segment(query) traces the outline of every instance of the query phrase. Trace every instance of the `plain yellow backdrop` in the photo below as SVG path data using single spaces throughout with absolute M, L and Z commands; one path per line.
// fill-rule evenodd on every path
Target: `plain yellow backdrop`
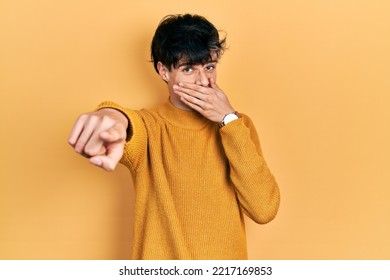
M 247 219 L 249 255 L 251 259 L 390 259 L 390 42 L 390 2 L 385 0 L 359 1 L 332 0 L 272 1 L 148 1 L 112 0 L 52 1 L 2 0 L 0 4 L 0 89 L 2 105 L 0 111 L 0 259 L 128 259 L 131 245 L 132 189 L 131 177 L 123 165 L 111 174 L 90 165 L 67 145 L 67 138 L 73 123 L 80 113 L 92 110 L 102 101 L 111 100 L 135 109 L 153 106 L 168 97 L 165 85 L 154 71 L 149 59 L 149 43 L 162 16 L 178 13 L 197 13 L 205 16 L 226 33 L 229 47 L 219 65 L 218 82 L 236 109 L 251 116 L 257 127 L 266 159 L 281 188 L 282 200 L 279 214 L 272 223 L 260 226 Z

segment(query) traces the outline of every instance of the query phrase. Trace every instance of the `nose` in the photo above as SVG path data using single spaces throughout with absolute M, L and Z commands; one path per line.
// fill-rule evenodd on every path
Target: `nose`
M 205 87 L 209 85 L 209 78 L 207 74 L 208 73 L 204 73 L 206 72 L 202 70 L 200 71 L 199 71 L 197 76 L 196 83 L 196 84 L 200 85 L 205 86 Z

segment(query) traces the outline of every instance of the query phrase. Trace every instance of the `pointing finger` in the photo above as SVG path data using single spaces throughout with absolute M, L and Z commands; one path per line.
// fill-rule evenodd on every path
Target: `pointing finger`
M 93 157 L 90 159 L 90 163 L 102 168 L 107 171 L 113 171 L 121 158 L 123 154 L 124 145 L 125 144 L 122 143 L 118 144 L 114 144 L 108 149 L 107 154 L 108 155 L 102 156 L 97 156 Z

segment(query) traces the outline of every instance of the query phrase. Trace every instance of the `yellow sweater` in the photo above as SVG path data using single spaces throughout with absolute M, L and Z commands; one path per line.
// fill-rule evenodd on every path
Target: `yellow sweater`
M 278 212 L 280 198 L 279 189 L 264 160 L 255 128 L 250 119 L 245 115 L 220 129 L 217 124 L 206 119 L 196 112 L 190 112 L 177 108 L 168 101 L 158 109 L 134 111 L 124 108 L 112 102 L 103 102 L 98 108 L 108 107 L 118 109 L 129 118 L 129 131 L 124 153 L 121 162 L 131 170 L 134 179 L 135 201 L 134 234 L 132 259 L 247 259 L 246 237 L 243 212 L 257 223 L 266 223 L 272 220 Z

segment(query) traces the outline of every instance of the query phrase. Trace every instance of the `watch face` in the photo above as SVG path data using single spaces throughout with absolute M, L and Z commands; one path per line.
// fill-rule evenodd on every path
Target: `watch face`
M 236 114 L 232 113 L 227 115 L 226 115 L 223 121 L 223 122 L 225 125 L 230 122 L 239 118 L 238 117 Z

